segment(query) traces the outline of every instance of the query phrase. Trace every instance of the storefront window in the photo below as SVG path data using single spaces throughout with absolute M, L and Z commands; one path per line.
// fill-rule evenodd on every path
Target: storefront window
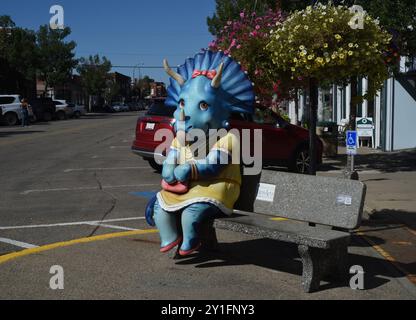
M 334 105 L 334 99 L 333 88 L 321 88 L 320 93 L 321 97 L 320 98 L 320 102 L 318 110 L 318 121 L 326 122 L 329 121 L 333 121 Z

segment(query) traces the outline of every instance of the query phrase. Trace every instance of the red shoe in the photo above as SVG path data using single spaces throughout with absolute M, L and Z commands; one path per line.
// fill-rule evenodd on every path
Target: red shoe
M 179 251 L 179 255 L 182 256 L 187 256 L 191 254 L 195 251 L 199 249 L 201 247 L 202 243 L 201 242 L 194 248 L 186 251 L 180 250 Z
M 169 251 L 180 244 L 182 241 L 182 237 L 179 237 L 177 240 L 166 246 L 161 248 L 160 251 L 160 252 L 165 253 Z

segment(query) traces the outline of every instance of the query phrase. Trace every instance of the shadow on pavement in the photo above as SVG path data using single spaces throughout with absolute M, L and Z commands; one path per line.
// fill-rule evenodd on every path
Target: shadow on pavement
M 381 210 L 372 212 L 369 220 L 363 222 L 363 225 L 367 225 L 371 227 L 390 226 L 395 225 L 398 227 L 405 225 L 410 229 L 416 231 L 416 212 L 411 212 L 400 210 L 385 209 Z
M 360 154 L 355 156 L 355 168 L 358 170 L 377 170 L 386 173 L 403 172 L 416 171 L 416 149 L 407 150 L 398 152 L 384 152 L 365 154 Z M 346 155 L 339 155 L 335 158 L 328 159 L 319 167 L 319 171 L 327 171 L 336 170 L 341 168 L 345 168 L 347 159 Z
M 302 275 L 302 266 L 296 245 L 268 239 L 258 239 L 233 243 L 220 243 L 219 252 L 203 252 L 199 254 L 177 260 L 176 264 L 183 265 L 195 265 L 195 268 L 209 268 L 244 265 L 254 265 L 265 268 L 300 276 Z M 387 278 L 403 278 L 402 274 L 392 267 L 388 268 L 386 260 L 354 253 L 349 253 L 349 266 L 358 265 L 363 267 L 365 272 L 365 286 L 366 290 L 377 288 L 391 281 Z M 321 285 L 320 291 L 334 288 L 345 287 L 349 287 L 349 280 L 339 281 L 334 281 L 328 278 L 329 282 Z M 367 246 L 363 240 L 353 236 L 353 241 L 356 246 L 364 247 Z M 402 264 L 408 271 L 412 266 Z
M 22 135 L 36 133 L 41 133 L 46 131 L 38 130 L 31 130 L 29 131 L 4 131 L 0 132 L 0 137 L 4 137 L 16 135 Z

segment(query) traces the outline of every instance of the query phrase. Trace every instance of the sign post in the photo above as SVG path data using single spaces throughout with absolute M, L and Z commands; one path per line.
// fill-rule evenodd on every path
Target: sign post
M 348 158 L 350 161 L 351 166 L 349 172 L 348 167 L 346 171 L 350 179 L 354 180 L 358 180 L 358 174 L 356 170 L 355 172 L 354 165 L 354 157 L 357 153 L 357 149 L 358 139 L 357 131 L 347 131 L 346 134 L 346 145 Z

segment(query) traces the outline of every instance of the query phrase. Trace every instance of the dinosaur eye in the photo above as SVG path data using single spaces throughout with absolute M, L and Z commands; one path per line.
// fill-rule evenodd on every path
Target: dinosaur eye
M 179 103 L 180 108 L 182 108 L 182 110 L 185 106 L 185 102 L 182 98 Z
M 204 111 L 208 109 L 209 105 L 205 102 L 204 101 L 200 103 L 200 109 Z

